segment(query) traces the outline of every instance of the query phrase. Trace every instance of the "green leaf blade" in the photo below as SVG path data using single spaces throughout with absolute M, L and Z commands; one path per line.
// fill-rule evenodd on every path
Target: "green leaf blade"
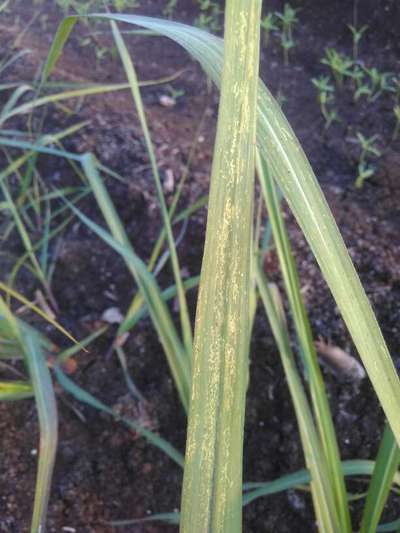
M 227 532 L 232 533 L 241 531 L 242 465 L 244 412 L 248 373 L 248 335 L 250 304 L 252 203 L 254 178 L 256 119 L 256 97 L 258 82 L 259 27 L 261 2 L 234 1 L 227 1 L 225 25 L 226 45 L 220 106 L 211 180 L 208 221 L 197 311 L 193 357 L 192 392 L 189 420 L 182 502 L 182 514 L 181 529 L 182 533 Z
M 373 533 L 378 530 L 377 527 L 391 488 L 392 487 L 393 479 L 400 465 L 400 450 L 389 426 L 386 426 L 376 460 L 374 469 L 367 496 L 367 499 L 363 514 L 360 531 L 362 533 Z

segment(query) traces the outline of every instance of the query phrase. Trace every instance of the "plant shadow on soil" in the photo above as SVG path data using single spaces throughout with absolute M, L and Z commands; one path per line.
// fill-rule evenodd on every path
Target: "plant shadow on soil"
M 301 20 L 291 66 L 284 68 L 277 42 L 263 54 L 262 74 L 273 91 L 283 90 L 287 99 L 283 107 L 313 164 L 382 327 L 386 339 L 398 366 L 400 341 L 400 298 L 399 189 L 398 142 L 386 153 L 379 178 L 356 193 L 352 186 L 354 168 L 344 145 L 345 130 L 341 123 L 325 134 L 309 78 L 321 72 L 319 61 L 325 46 L 351 47 L 346 23 L 352 22 L 352 2 L 307 1 L 299 2 Z M 48 518 L 48 531 L 60 532 L 69 527 L 79 532 L 116 532 L 105 521 L 146 516 L 151 512 L 169 512 L 180 507 L 181 470 L 157 450 L 110 418 L 76 402 L 57 387 L 60 418 L 60 439 Z M 64 145 L 71 151 L 93 151 L 99 158 L 126 178 L 126 184 L 107 179 L 107 187 L 138 253 L 147 260 L 161 225 L 148 160 L 128 93 L 86 99 L 77 116 L 69 117 L 60 108 L 48 110 L 46 131 L 57 131 L 83 119 L 90 118 L 92 124 Z M 185 92 L 174 108 L 168 110 L 158 103 L 164 89 L 158 85 L 142 90 L 162 173 L 171 168 L 177 180 L 186 165 L 196 126 L 206 108 L 206 120 L 180 205 L 187 205 L 207 191 L 217 108 L 217 94 L 208 94 L 200 68 L 175 46 L 164 39 L 135 39 L 131 48 L 142 79 L 159 78 L 183 68 L 187 69 L 174 85 Z M 115 357 L 105 357 L 116 332 L 112 327 L 86 354 L 80 353 L 72 379 L 109 405 L 143 421 L 183 451 L 185 438 L 185 421 L 162 350 L 149 320 L 145 318 L 132 332 L 126 344 L 129 370 L 147 403 L 138 405 L 130 399 L 120 366 Z M 304 461 L 291 402 L 279 358 L 265 317 L 259 308 L 251 348 L 250 384 L 247 401 L 244 471 L 246 481 L 267 481 L 303 467 Z M 65 231 L 52 285 L 61 323 L 80 339 L 95 329 L 104 310 L 116 306 L 125 311 L 136 289 L 121 259 L 75 220 Z M 29 529 L 37 457 L 38 429 L 34 403 L 24 401 L 14 404 L 0 404 L 0 532 L 22 532 Z M 367 379 L 357 385 L 323 369 L 343 458 L 373 458 L 377 450 L 384 420 L 378 403 Z M 291 215 L 286 216 L 314 333 L 355 354 L 351 342 L 305 241 Z M 244 510 L 244 531 L 308 532 L 316 530 L 310 495 L 297 491 L 258 500 Z M 377 67 L 393 69 L 400 64 L 396 30 L 400 12 L 394 1 L 383 2 L 385 9 L 377 10 L 371 0 L 360 13 L 360 23 L 376 28 L 368 34 L 364 51 Z M 55 78 L 70 81 L 115 81 L 124 78 L 117 61 L 94 68 L 90 50 L 79 48 L 78 36 L 88 31 L 80 26 L 66 49 Z M 19 81 L 43 61 L 60 15 L 49 2 L 46 33 L 32 23 L 18 46 L 32 48 L 33 54 L 15 65 L 8 78 Z M 196 275 L 200 271 L 206 214 L 204 210 L 192 217 L 178 252 L 186 275 Z M 78 184 L 66 162 L 42 156 L 38 167 L 50 186 Z M 375 120 L 376 107 L 370 110 L 365 120 L 359 117 L 366 111 L 344 105 L 345 120 L 362 121 L 367 133 L 386 133 L 389 110 Z M 24 23 L 6 14 L 1 21 L 0 43 L 6 47 Z M 11 264 L 23 251 L 17 237 L 7 248 L 7 261 L 2 262 L 0 273 L 4 279 Z M 143 524 L 117 529 L 128 532 L 176 531 L 175 527 L 158 524 Z M 26 271 L 19 279 L 18 288 L 31 298 L 38 284 Z M 179 17 L 188 22 L 195 19 L 194 2 L 180 1 Z M 79 203 L 83 211 L 99 223 L 103 221 L 91 198 Z M 276 256 L 269 254 L 268 271 L 271 279 L 281 284 Z M 392 499 L 383 518 L 388 521 L 400 515 L 400 504 Z M 14 9 L 29 20 L 36 8 L 18 1 Z M 160 2 L 146 2 L 144 14 L 160 15 Z M 172 274 L 166 267 L 159 279 L 163 288 L 171 284 Z M 356 528 L 362 507 L 356 502 L 352 506 Z M 195 309 L 196 294 L 193 290 L 189 297 L 192 316 Z M 265 9 L 282 9 L 281 2 L 271 1 Z M 61 345 L 66 341 L 50 330 L 53 340 Z M 351 491 L 359 491 L 364 485 L 353 482 Z

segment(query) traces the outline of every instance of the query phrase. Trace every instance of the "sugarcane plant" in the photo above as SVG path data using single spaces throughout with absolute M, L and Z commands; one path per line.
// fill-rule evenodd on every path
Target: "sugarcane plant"
M 138 428 L 144 436 L 184 469 L 181 511 L 163 519 L 179 524 L 183 533 L 202 532 L 235 533 L 242 529 L 242 507 L 257 497 L 307 483 L 310 489 L 319 532 L 350 533 L 352 529 L 345 475 L 372 474 L 361 524 L 361 533 L 371 533 L 378 523 L 393 482 L 399 484 L 400 382 L 379 327 L 325 199 L 306 157 L 283 113 L 264 84 L 258 79 L 261 0 L 226 0 L 224 41 L 198 28 L 169 21 L 131 15 L 111 14 L 92 15 L 111 22 L 112 34 L 121 59 L 141 125 L 159 201 L 163 228 L 148 265 L 137 256 L 101 176 L 105 170 L 91 154 L 69 155 L 81 168 L 107 225 L 107 230 L 90 219 L 68 199 L 63 199 L 73 214 L 99 237 L 122 256 L 139 289 L 120 329 L 115 349 L 121 356 L 122 336 L 147 313 L 159 337 L 184 410 L 189 414 L 185 459 L 173 447 L 151 432 Z M 200 62 L 207 75 L 222 90 L 211 178 L 205 248 L 200 279 L 194 338 L 186 301 L 186 290 L 198 284 L 198 279 L 183 282 L 172 227 L 180 215 L 175 215 L 176 203 L 167 208 L 134 64 L 118 26 L 119 22 L 135 24 L 174 40 Z M 307 240 L 353 339 L 388 421 L 376 462 L 367 469 L 364 463 L 345 464 L 341 459 L 328 399 L 305 306 L 280 200 L 282 193 Z M 242 484 L 242 465 L 246 391 L 248 387 L 248 353 L 257 299 L 262 302 L 277 346 L 296 414 L 307 469 L 272 484 Z M 260 228 L 253 229 L 253 202 L 255 173 L 259 182 L 282 272 L 283 284 L 296 337 L 293 343 L 280 291 L 269 282 L 262 266 L 265 249 L 259 242 Z M 78 18 L 71 15 L 60 25 L 43 71 L 41 86 L 45 85 Z M 55 373 L 62 386 L 80 400 L 113 415 L 113 411 L 81 389 L 57 368 Z M 164 257 L 171 260 L 175 285 L 162 292 L 156 276 Z M 167 301 L 178 295 L 180 330 L 174 325 Z M 46 146 L 30 146 L 40 153 L 48 153 Z M 298 354 L 305 371 L 305 381 L 297 364 Z M 51 153 L 57 157 L 66 155 L 52 149 Z M 8 309 L 1 307 L 1 314 L 7 317 Z M 161 257 L 164 241 L 168 247 Z

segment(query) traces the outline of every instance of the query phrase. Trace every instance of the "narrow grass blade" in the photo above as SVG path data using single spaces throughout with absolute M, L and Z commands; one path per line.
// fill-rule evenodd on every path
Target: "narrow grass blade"
M 21 239 L 28 255 L 32 263 L 33 268 L 37 277 L 47 291 L 48 287 L 47 281 L 45 275 L 33 250 L 33 246 L 27 230 L 18 212 L 18 210 L 5 182 L 3 179 L 0 183 L 0 187 L 7 204 L 8 208 L 11 213 Z
M 243 486 L 245 493 L 243 500 L 243 505 L 247 505 L 260 497 L 266 496 L 290 489 L 294 489 L 300 486 L 308 485 L 311 481 L 311 477 L 308 470 L 303 469 L 269 482 L 247 483 Z M 348 477 L 371 476 L 375 468 L 375 461 L 365 460 L 359 460 L 349 460 L 341 462 L 341 469 L 344 476 Z M 398 473 L 393 482 L 399 486 L 400 476 Z
M 15 332 L 23 332 L 24 335 L 36 334 L 36 337 L 39 338 L 41 346 L 45 351 L 51 351 L 53 347 L 52 343 L 31 326 L 22 320 L 15 318 L 7 306 L 2 305 L 0 311 L 0 358 L 6 358 L 18 355 L 18 359 L 23 358 L 23 351 L 20 342 L 18 342 L 19 334 L 17 336 Z M 16 322 L 18 329 L 14 330 L 10 328 L 11 319 Z M 0 301 L 3 301 L 1 297 L 0 296 Z
M 105 242 L 119 253 L 124 259 L 137 284 L 145 299 L 148 310 L 165 352 L 182 404 L 187 410 L 189 403 L 190 379 L 190 364 L 185 351 L 178 337 L 168 309 L 162 297 L 161 292 L 152 274 L 148 272 L 147 267 L 135 253 L 129 241 L 121 222 L 93 164 L 88 160 L 84 167 L 93 187 L 94 192 L 111 231 L 111 235 L 92 221 L 72 205 L 69 204 L 72 211 L 94 232 Z
M 392 485 L 394 476 L 398 469 L 400 464 L 400 450 L 389 426 L 386 426 L 376 460 L 375 467 L 369 488 L 365 508 L 363 514 L 360 531 L 362 533 L 375 533 Z
M 167 356 L 180 397 L 185 408 L 187 410 L 189 401 L 190 379 L 190 361 L 180 342 L 168 310 L 160 295 L 160 291 L 152 276 L 148 274 L 146 267 L 140 259 L 135 255 L 116 212 L 98 174 L 94 159 L 90 154 L 78 155 L 61 150 L 49 149 L 41 144 L 37 144 L 0 138 L 0 144 L 4 143 L 5 145 L 66 158 L 80 163 L 92 187 L 107 222 L 114 233 L 115 241 L 111 238 L 111 242 L 117 245 L 118 250 L 124 256 L 126 252 L 130 258 L 125 258 L 132 273 L 139 278 L 138 284 L 143 290 L 147 306 Z M 23 299 L 24 303 L 40 313 L 27 299 Z M 12 289 L 0 283 L 0 287 L 10 293 Z M 123 250 L 123 246 L 118 247 L 118 243 L 127 246 L 130 250 Z M 81 215 L 85 221 L 91 223 L 88 219 Z M 74 210 L 73 206 L 69 203 L 70 207 Z M 59 326 L 54 322 L 55 328 Z
M 0 115 L 0 125 L 2 124 L 7 116 L 15 106 L 19 99 L 27 92 L 31 90 L 31 86 L 25 84 L 17 87 L 2 108 Z
M 261 158 L 257 151 L 257 171 L 269 217 L 274 241 L 278 255 L 280 265 L 301 351 L 309 382 L 313 409 L 316 419 L 316 423 L 324 454 L 330 480 L 341 522 L 342 532 L 351 531 L 351 524 L 346 489 L 340 463 L 340 455 L 322 374 L 318 362 L 311 329 L 301 294 L 299 278 L 283 216 L 275 184 L 269 175 L 266 163 Z
M 40 435 L 39 458 L 36 482 L 34 506 L 31 527 L 31 533 L 44 532 L 51 485 L 51 480 L 54 466 L 58 434 L 58 420 L 57 409 L 54 391 L 50 375 L 43 351 L 41 337 L 31 328 L 22 328 L 1 297 L 0 298 L 0 315 L 7 325 L 11 336 L 18 342 L 24 354 L 25 363 L 28 368 L 34 394 L 39 419 Z
M 34 87 L 26 85 L 18 87 L 20 93 L 15 93 L 12 100 L 4 106 L 0 115 L 0 126 L 12 117 L 23 114 L 31 113 L 34 109 L 66 100 L 101 94 L 106 94 L 131 88 L 129 83 L 119 83 L 117 84 L 87 84 L 79 88 L 45 96 L 33 99 L 20 105 L 16 106 L 17 101 L 23 93 L 34 90 Z M 177 78 L 183 71 L 177 73 L 157 80 L 138 81 L 139 87 L 145 87 L 151 85 L 167 83 Z
M 310 474 L 307 470 L 303 469 L 268 482 L 246 483 L 243 486 L 243 507 L 262 497 L 280 493 L 290 489 L 306 489 L 311 479 Z M 180 512 L 171 512 L 152 515 L 145 518 L 117 520 L 106 522 L 114 527 L 119 527 L 137 524 L 144 522 L 160 521 L 166 523 L 180 524 Z M 362 460 L 350 460 L 341 462 L 341 466 L 344 476 L 371 476 L 375 465 L 374 461 Z M 389 524 L 380 526 L 377 531 L 393 531 L 397 529 L 391 529 L 396 523 L 400 525 L 400 520 Z
M 2 282 L 0 282 L 0 290 L 2 290 L 7 294 L 24 304 L 27 307 L 36 313 L 58 330 L 69 339 L 74 343 L 79 345 L 79 342 L 64 328 L 55 320 L 37 306 L 33 304 L 25 297 Z
M 131 306 L 128 311 L 126 316 L 118 329 L 118 337 L 131 329 L 143 318 L 148 314 L 147 308 L 142 298 L 138 299 L 134 299 Z M 199 282 L 199 276 L 194 276 L 184 281 L 183 284 L 185 292 L 198 286 Z M 176 297 L 177 291 L 175 285 L 165 290 L 161 293 L 161 296 L 164 301 L 168 301 Z
M 133 299 L 124 319 L 119 328 L 117 334 L 117 336 L 121 335 L 133 327 L 137 323 L 136 316 L 139 309 L 143 308 L 144 301 L 141 293 L 137 293 Z M 186 222 L 191 215 L 199 209 L 207 205 L 208 195 L 205 195 L 185 209 L 182 210 L 172 221 L 173 225 L 182 221 Z M 165 230 L 162 229 L 154 247 L 147 266 L 149 271 L 154 271 L 165 240 Z M 183 281 L 185 291 L 193 287 L 198 284 L 198 278 L 196 277 Z M 175 209 L 174 210 L 175 200 L 179 197 L 178 190 L 170 209 L 169 214 L 170 218 L 173 217 Z M 195 279 L 197 279 L 196 283 L 192 285 Z M 176 295 L 176 286 L 174 289 Z
M 108 330 L 109 326 L 105 325 L 105 326 L 101 327 L 91 334 L 84 338 L 85 339 L 80 340 L 79 345 L 74 345 L 60 352 L 57 356 L 56 360 L 57 364 L 61 365 L 95 340 L 102 335 Z
M 39 457 L 34 506 L 31 528 L 31 533 L 44 532 L 48 503 L 51 487 L 51 482 L 57 446 L 58 430 L 58 419 L 55 395 L 48 367 L 36 336 L 31 334 L 23 339 L 25 351 L 25 357 L 33 387 L 40 425 L 40 438 Z
M 29 382 L 21 381 L 0 381 L 0 401 L 12 401 L 24 399 L 33 397 L 34 393 L 31 385 Z
M 0 174 L 0 180 L 1 182 L 10 175 L 18 171 L 19 168 L 30 159 L 34 152 L 45 153 L 64 157 L 71 160 L 71 155 L 73 159 L 79 160 L 79 156 L 61 150 L 47 149 L 43 152 L 45 145 L 59 141 L 63 138 L 74 133 L 89 123 L 89 121 L 83 121 L 56 134 L 46 134 L 38 139 L 36 143 L 34 143 L 24 140 L 18 140 L 4 136 L 5 134 L 4 130 L 0 132 L 0 145 L 18 148 L 25 150 L 29 150 L 29 152 L 11 162 L 6 169 L 2 170 Z M 28 135 L 24 132 L 18 132 L 23 136 Z M 9 133 L 14 137 L 16 133 Z
M 189 357 L 191 357 L 192 349 L 192 331 L 183 283 L 170 219 L 163 192 L 162 186 L 153 145 L 148 127 L 138 82 L 137 74 L 122 36 L 115 21 L 111 21 L 112 31 L 116 45 L 128 79 L 143 133 L 158 196 L 164 230 L 166 235 L 177 292 L 179 303 L 179 309 L 182 332 L 185 349 Z
M 98 410 L 105 412 L 124 423 L 128 427 L 145 437 L 150 443 L 158 448 L 162 451 L 176 463 L 183 468 L 184 461 L 183 457 L 169 442 L 143 427 L 134 421 L 125 417 L 117 416 L 111 408 L 77 385 L 64 374 L 59 367 L 55 367 L 55 374 L 61 386 L 68 392 L 81 402 L 85 403 Z
M 394 532 L 399 533 L 400 529 L 400 518 L 390 523 L 384 524 L 383 524 L 377 527 L 376 531 L 377 533 Z
M 0 335 L 0 359 L 10 360 L 19 360 L 23 358 L 23 354 L 18 344 L 12 341 L 7 340 L 2 338 L 1 332 Z
M 260 266 L 256 265 L 256 278 L 261 297 L 281 358 L 295 410 L 307 467 L 311 476 L 311 489 L 319 530 L 324 533 L 332 532 L 341 533 L 341 527 L 335 501 L 333 490 L 329 482 L 328 468 L 320 440 L 315 428 L 313 419 L 295 362 L 291 347 L 281 301 L 276 286 L 274 292 L 267 282 Z
M 7 282 L 9 287 L 13 288 L 16 279 L 19 271 L 23 266 L 26 266 L 26 261 L 29 257 L 29 255 L 26 251 L 16 262 L 9 274 Z M 63 221 L 55 228 L 49 233 L 48 237 L 49 241 L 51 240 L 59 234 L 71 223 L 75 216 L 72 215 L 68 217 L 65 217 Z M 90 191 L 86 191 L 86 192 L 76 195 L 71 201 L 73 204 L 87 195 Z M 42 238 L 33 245 L 33 252 L 37 251 L 43 245 L 44 239 Z M 52 213 L 52 220 L 56 217 L 68 207 L 64 206 Z M 51 268 L 48 274 L 48 280 L 51 285 Z M 60 194 L 63 195 L 64 193 Z
M 186 222 L 192 214 L 205 205 L 207 205 L 208 199 L 208 195 L 204 195 L 195 202 L 184 209 L 175 217 L 175 214 L 184 186 L 189 175 L 189 171 L 195 152 L 197 148 L 201 132 L 204 126 L 206 115 L 206 108 L 197 126 L 186 164 L 170 206 L 168 214 L 173 225 L 181 221 Z M 156 265 L 164 244 L 166 236 L 165 228 L 162 228 L 159 236 L 153 248 L 148 264 L 148 270 L 154 272 Z M 118 336 L 124 327 L 124 323 L 130 320 L 130 313 L 141 305 L 143 298 L 139 292 L 133 299 L 123 323 L 119 329 Z
M 5 69 L 8 68 L 14 63 L 23 57 L 23 56 L 28 55 L 32 53 L 32 50 L 28 49 L 24 49 L 14 54 L 8 59 L 4 62 L 0 64 L 0 73 L 4 72 Z M 5 0 L 0 6 L 0 12 L 8 5 L 10 0 Z
M 121 346 L 116 345 L 115 348 L 124 376 L 127 387 L 132 397 L 140 401 L 144 401 L 144 398 L 131 377 L 128 367 L 126 355 L 124 351 Z
M 80 162 L 82 156 L 71 152 L 43 146 L 41 142 L 34 143 L 2 137 L 0 132 L 0 145 L 32 151 L 34 153 L 40 153 L 62 157 L 67 159 L 74 160 Z M 14 170 L 10 169 L 7 173 L 8 174 Z M 3 178 L 2 174 L 0 178 Z M 29 154 L 28 158 L 31 156 Z
M 180 519 L 180 513 L 174 512 L 169 513 L 162 513 L 156 514 L 142 518 L 138 519 L 118 520 L 106 522 L 111 526 L 114 527 L 120 527 L 150 522 L 161 522 L 166 524 L 175 525 L 179 525 Z
M 74 26 L 77 21 L 77 17 L 66 17 L 63 21 L 58 28 L 56 35 L 54 39 L 44 67 L 43 69 L 41 81 L 41 87 L 46 82 L 50 72 L 54 67 L 58 60 L 62 52 L 64 45 L 70 34 Z

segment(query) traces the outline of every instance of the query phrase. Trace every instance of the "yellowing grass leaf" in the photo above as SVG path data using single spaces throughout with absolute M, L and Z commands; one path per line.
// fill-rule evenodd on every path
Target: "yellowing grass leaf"
M 252 205 L 254 180 L 256 119 L 256 103 L 258 80 L 260 1 L 235 0 L 227 2 L 225 24 L 226 43 L 219 114 L 211 180 L 205 248 L 201 273 L 193 355 L 192 392 L 189 417 L 182 502 L 181 531 L 185 533 L 224 532 L 234 533 L 241 530 L 242 457 L 245 396 L 248 380 L 248 360 L 252 235 Z
M 25 362 L 29 372 L 39 418 L 40 436 L 40 442 L 38 460 L 38 469 L 36 479 L 35 497 L 31 529 L 34 533 L 44 531 L 53 470 L 54 466 L 58 435 L 58 420 L 55 396 L 49 371 L 42 347 L 43 343 L 38 333 L 32 328 L 21 327 L 20 323 L 14 316 L 0 296 L 0 311 L 1 321 L 5 322 L 9 330 L 9 335 L 13 337 L 23 351 Z
M 0 381 L 0 401 L 12 401 L 29 398 L 33 396 L 33 392 L 31 384 L 29 382 L 21 381 Z

